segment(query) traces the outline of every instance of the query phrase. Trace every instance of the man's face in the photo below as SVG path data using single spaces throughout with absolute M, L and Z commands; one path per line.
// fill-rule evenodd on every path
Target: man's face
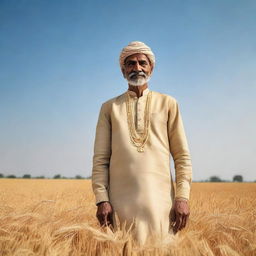
M 149 60 L 146 55 L 138 53 L 139 54 L 134 54 L 126 58 L 124 67 L 122 71 L 124 76 L 128 81 L 129 84 L 135 86 L 141 86 L 148 82 L 152 71 L 152 67 Z

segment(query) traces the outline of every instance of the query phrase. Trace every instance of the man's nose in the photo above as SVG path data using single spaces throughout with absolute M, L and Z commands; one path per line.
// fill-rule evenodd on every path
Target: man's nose
M 141 67 L 139 63 L 138 62 L 134 64 L 134 70 L 137 71 L 141 71 Z

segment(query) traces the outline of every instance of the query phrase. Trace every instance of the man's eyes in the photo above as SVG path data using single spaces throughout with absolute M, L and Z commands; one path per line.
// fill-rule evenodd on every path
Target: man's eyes
M 139 62 L 140 65 L 145 66 L 147 65 L 147 62 L 143 61 L 144 62 Z
M 128 62 L 124 65 L 131 66 L 135 64 L 135 62 Z
M 135 62 L 127 62 L 126 65 L 131 66 L 135 65 L 137 63 Z M 146 66 L 148 63 L 145 61 L 141 62 L 138 63 L 142 66 Z

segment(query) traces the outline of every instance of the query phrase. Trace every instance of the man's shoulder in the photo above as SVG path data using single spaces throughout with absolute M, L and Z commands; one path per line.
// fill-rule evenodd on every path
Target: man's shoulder
M 125 93 L 123 93 L 119 95 L 109 99 L 106 101 L 102 103 L 102 108 L 106 108 L 107 109 L 111 108 L 114 103 L 121 101 L 124 97 Z
M 111 104 L 117 101 L 124 96 L 125 93 L 123 93 L 119 95 L 109 99 L 106 101 L 102 103 L 105 104 L 108 105 L 106 104 Z
M 156 97 L 160 99 L 160 98 L 165 101 L 169 103 L 170 104 L 176 104 L 177 101 L 176 98 L 173 97 L 173 96 L 163 93 L 155 91 L 152 91 L 152 92 Z

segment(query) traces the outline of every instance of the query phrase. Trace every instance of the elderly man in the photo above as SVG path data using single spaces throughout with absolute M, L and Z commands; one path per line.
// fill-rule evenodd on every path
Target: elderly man
M 102 104 L 97 125 L 94 150 L 92 177 L 92 186 L 96 198 L 97 212 L 97 218 L 102 226 L 110 225 L 116 228 L 117 222 L 115 217 L 116 215 L 121 223 L 126 223 L 127 227 L 132 224 L 132 229 L 135 239 L 141 244 L 145 243 L 149 235 L 158 235 L 164 237 L 177 232 L 185 227 L 189 216 L 189 207 L 188 203 L 190 191 L 192 171 L 190 156 L 182 121 L 177 102 L 172 96 L 149 90 L 148 85 L 155 63 L 154 54 L 148 46 L 141 42 L 135 41 L 123 49 L 120 55 L 120 66 L 124 77 L 128 82 L 128 91 Z M 176 179 L 176 186 L 174 186 L 170 171 L 170 153 L 174 160 Z

